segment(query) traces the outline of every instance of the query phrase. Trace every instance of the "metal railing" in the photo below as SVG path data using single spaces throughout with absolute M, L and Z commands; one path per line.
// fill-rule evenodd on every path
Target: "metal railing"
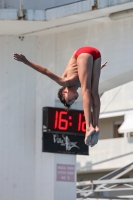
M 123 179 L 121 179 L 121 177 L 132 170 L 133 170 L 133 162 L 129 164 L 106 175 L 97 180 L 91 181 L 78 182 L 77 185 L 77 198 L 81 198 L 79 199 L 86 198 L 105 198 L 124 199 L 130 199 L 122 196 L 128 196 L 132 195 L 133 197 L 133 178 Z M 121 197 L 123 198 L 120 198 Z

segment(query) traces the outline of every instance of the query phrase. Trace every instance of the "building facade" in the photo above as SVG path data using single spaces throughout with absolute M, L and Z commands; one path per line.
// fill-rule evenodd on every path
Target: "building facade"
M 45 169 L 49 167 L 46 163 L 46 158 L 49 159 L 53 156 L 48 154 L 46 156 L 41 152 L 42 144 L 42 107 L 47 106 L 62 107 L 57 97 L 58 86 L 42 74 L 40 74 L 27 66 L 13 60 L 13 53 L 15 52 L 24 54 L 29 60 L 46 67 L 53 72 L 61 75 L 72 53 L 78 48 L 87 45 L 98 47 L 102 55 L 102 61 L 108 61 L 107 66 L 102 70 L 100 82 L 100 93 L 103 94 L 101 98 L 101 114 L 99 123 L 101 130 L 99 143 L 89 151 L 90 156 L 77 156 L 77 181 L 91 180 L 97 179 L 105 174 L 132 162 L 133 158 L 133 141 L 132 132 L 123 134 L 124 137 L 118 133 L 118 128 L 124 121 L 125 115 L 133 110 L 133 92 L 132 88 L 133 82 L 133 59 L 132 55 L 133 47 L 133 17 L 130 9 L 133 9 L 133 0 L 105 1 L 101 0 L 95 1 L 86 0 L 82 1 L 52 1 L 22 1 L 24 2 L 2 0 L 0 3 L 0 100 L 0 157 L 0 199 L 5 200 L 12 199 L 17 200 L 40 199 L 53 199 L 55 189 L 54 184 L 49 181 L 49 177 L 55 176 L 53 171 L 49 174 L 45 174 Z M 83 110 L 81 94 L 78 100 L 73 107 L 75 109 Z M 128 175 L 129 178 L 133 177 L 132 170 Z M 44 188 L 44 180 L 48 181 Z M 125 14 L 125 10 L 129 11 Z M 49 191 L 49 184 L 51 188 Z

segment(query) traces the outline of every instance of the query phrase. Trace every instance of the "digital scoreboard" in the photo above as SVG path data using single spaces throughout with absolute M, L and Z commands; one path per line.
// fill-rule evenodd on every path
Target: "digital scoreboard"
M 43 114 L 42 119 L 43 117 L 42 124 L 42 150 L 43 152 L 56 153 L 85 155 L 88 155 L 88 147 L 84 142 L 85 135 L 86 129 L 86 125 L 85 121 L 84 112 L 79 110 L 71 110 L 67 111 L 64 109 L 52 107 L 44 107 L 43 110 Z
M 48 107 L 44 107 L 43 110 L 43 130 L 47 130 L 49 132 L 65 132 L 73 134 L 74 133 L 79 134 L 77 133 L 85 134 L 86 130 L 86 125 L 85 121 L 84 112 L 79 110 L 71 110 L 67 111 L 63 109 L 59 108 Z

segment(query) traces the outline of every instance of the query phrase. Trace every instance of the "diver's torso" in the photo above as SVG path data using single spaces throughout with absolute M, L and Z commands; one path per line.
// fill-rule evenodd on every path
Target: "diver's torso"
M 70 59 L 66 68 L 66 77 L 65 77 L 67 80 L 71 80 L 72 84 L 72 85 L 76 85 L 76 86 L 80 87 L 80 83 L 78 73 L 77 60 L 75 56 L 75 51 L 74 53 Z

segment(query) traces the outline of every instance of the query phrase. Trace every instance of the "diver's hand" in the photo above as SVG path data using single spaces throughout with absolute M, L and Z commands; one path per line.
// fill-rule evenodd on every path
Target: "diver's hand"
M 106 66 L 107 62 L 106 62 L 101 65 L 101 69 Z
M 23 54 L 20 54 L 14 53 L 14 59 L 21 62 L 26 63 L 27 59 L 26 58 Z

